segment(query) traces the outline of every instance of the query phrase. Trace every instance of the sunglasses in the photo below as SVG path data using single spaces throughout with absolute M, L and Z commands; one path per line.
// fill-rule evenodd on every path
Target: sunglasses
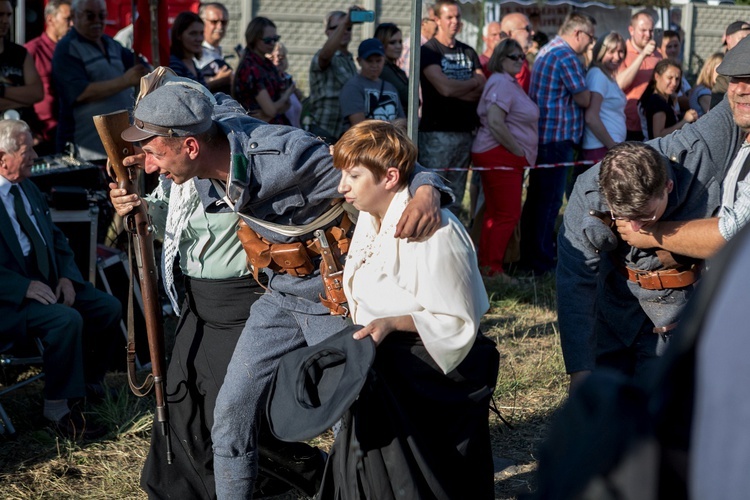
M 107 15 L 106 11 L 95 12 L 87 10 L 86 9 L 83 13 L 88 21 L 90 22 L 96 20 L 97 18 L 102 21 L 106 20 Z
M 510 54 L 506 56 L 507 58 L 517 62 L 522 61 L 525 57 L 524 55 L 520 54 Z
M 510 31 L 519 31 L 524 30 L 530 33 L 532 32 L 532 27 L 529 25 L 524 26 L 526 27 L 519 28 L 515 28 Z
M 217 19 L 206 19 L 205 21 L 210 24 L 215 25 L 220 24 L 224 26 L 228 25 L 229 20 Z
M 275 36 L 267 37 L 262 38 L 261 41 L 266 44 L 274 44 L 278 42 L 281 38 L 280 34 Z
M 327 29 L 330 30 L 336 30 L 338 27 L 338 25 L 334 26 L 328 26 Z M 347 31 L 352 31 L 352 26 L 348 26 L 350 27 L 347 27 Z

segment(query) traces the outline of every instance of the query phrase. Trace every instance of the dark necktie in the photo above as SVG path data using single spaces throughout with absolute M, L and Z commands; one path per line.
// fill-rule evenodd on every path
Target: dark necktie
M 50 265 L 46 246 L 39 232 L 34 225 L 25 208 L 20 190 L 17 185 L 11 185 L 10 192 L 14 198 L 14 208 L 16 213 L 16 217 L 22 230 L 30 240 L 36 259 L 38 269 L 44 278 L 49 278 Z

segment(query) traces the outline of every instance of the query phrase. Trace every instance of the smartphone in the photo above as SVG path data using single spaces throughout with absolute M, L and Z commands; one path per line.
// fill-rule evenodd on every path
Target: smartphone
M 374 11 L 368 10 L 352 10 L 350 13 L 350 19 L 351 23 L 357 23 L 374 22 L 375 18 L 375 14 Z

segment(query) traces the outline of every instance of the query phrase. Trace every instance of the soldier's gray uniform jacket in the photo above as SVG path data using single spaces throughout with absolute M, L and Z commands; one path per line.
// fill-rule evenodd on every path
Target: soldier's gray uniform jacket
M 233 111 L 231 98 L 217 93 L 218 106 L 213 115 L 221 131 L 227 135 L 231 151 L 231 169 L 225 193 L 233 203 L 235 211 L 268 222 L 290 226 L 306 225 L 330 209 L 334 202 L 343 198 L 337 190 L 341 175 L 335 168 L 327 144 L 301 129 L 269 124 Z M 313 274 L 303 277 L 275 274 L 268 270 L 270 289 L 318 302 L 318 294 L 324 290 L 318 269 Z M 420 185 L 430 185 L 442 191 L 443 204 L 450 204 L 454 198 L 436 173 L 418 167 L 418 172 L 411 178 L 410 189 L 413 194 Z M 208 212 L 226 211 L 230 208 L 222 201 L 219 193 L 213 187 L 195 184 Z M 272 242 L 283 243 L 312 239 L 312 232 L 300 237 L 288 237 L 246 220 L 253 230 Z
M 599 164 L 578 178 L 565 212 L 558 239 L 557 289 L 558 316 L 563 354 L 568 373 L 594 369 L 597 342 L 619 342 L 630 347 L 640 332 L 675 322 L 692 289 L 646 290 L 627 280 L 614 263 L 615 259 L 634 270 L 656 270 L 661 265 L 654 251 L 635 249 L 617 239 L 611 229 L 589 214 L 590 209 L 608 213 L 609 208 L 600 193 L 598 184 Z M 721 201 L 721 185 L 725 172 L 745 137 L 734 121 L 726 98 L 720 105 L 699 120 L 667 136 L 648 143 L 670 160 L 669 174 L 675 184 L 669 198 L 667 208 L 661 220 L 687 220 L 710 217 L 716 213 Z

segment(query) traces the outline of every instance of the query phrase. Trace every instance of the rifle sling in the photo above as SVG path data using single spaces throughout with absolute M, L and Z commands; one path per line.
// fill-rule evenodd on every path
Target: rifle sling
M 134 301 L 135 297 L 134 282 L 135 278 L 133 264 L 133 233 L 125 225 L 128 232 L 128 254 L 129 276 L 129 287 L 127 313 L 127 328 L 128 332 L 127 347 L 127 366 L 128 382 L 132 392 L 138 397 L 143 397 L 149 394 L 154 384 L 153 373 L 149 374 L 141 385 L 137 385 L 136 364 L 135 333 L 135 328 Z

